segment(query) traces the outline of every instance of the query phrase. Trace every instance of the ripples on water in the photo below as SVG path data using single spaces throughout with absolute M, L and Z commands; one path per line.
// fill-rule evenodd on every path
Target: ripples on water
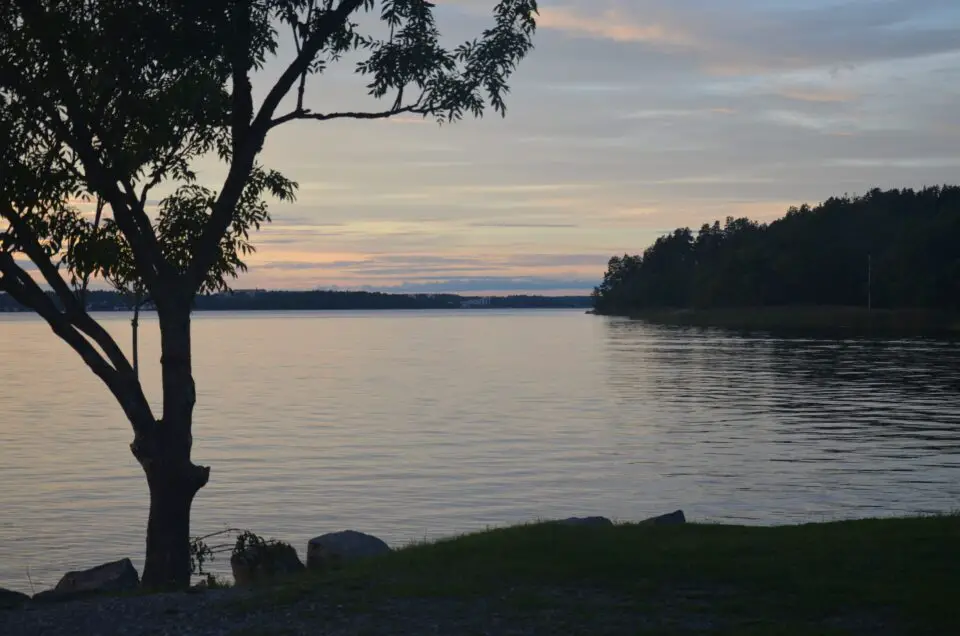
M 542 517 L 596 514 L 631 520 L 681 507 L 694 519 L 766 524 L 960 509 L 960 348 L 953 342 L 929 340 L 852 340 L 740 336 L 717 331 L 658 327 L 566 311 L 477 311 L 464 312 L 276 313 L 199 314 L 194 323 L 198 401 L 195 428 L 195 457 L 213 467 L 211 484 L 198 495 L 193 522 L 197 534 L 236 525 L 291 541 L 301 550 L 310 536 L 348 527 L 372 532 L 395 544 Z M 25 316 L 0 316 L 3 401 L 0 447 L 0 585 L 28 591 L 27 567 L 37 588 L 52 585 L 63 571 L 129 555 L 139 563 L 147 508 L 146 485 L 127 447 L 131 432 L 109 394 L 42 322 Z M 143 336 L 144 383 L 154 404 L 159 402 L 156 328 L 149 315 Z M 127 316 L 106 315 L 107 327 L 126 343 Z

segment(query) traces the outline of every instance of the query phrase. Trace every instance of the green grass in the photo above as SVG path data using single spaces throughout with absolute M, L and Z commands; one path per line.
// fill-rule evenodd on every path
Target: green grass
M 923 335 L 960 334 L 960 315 L 951 312 L 917 309 L 876 309 L 869 311 L 864 307 L 786 306 L 774 307 L 661 310 L 640 310 L 630 313 L 631 317 L 659 324 L 749 330 L 801 330 L 861 334 Z
M 548 617 L 568 633 L 623 633 L 810 634 L 960 634 L 960 515 L 918 518 L 869 520 L 773 527 L 751 527 L 693 524 L 669 527 L 624 524 L 611 527 L 573 527 L 544 523 L 500 529 L 403 549 L 385 557 L 353 565 L 341 571 L 321 575 L 308 573 L 242 601 L 242 608 L 288 605 L 319 597 L 350 612 L 368 612 L 388 601 L 423 599 L 444 600 L 470 604 L 482 601 L 518 622 L 535 615 Z M 622 632 L 613 625 L 637 625 L 637 631 Z

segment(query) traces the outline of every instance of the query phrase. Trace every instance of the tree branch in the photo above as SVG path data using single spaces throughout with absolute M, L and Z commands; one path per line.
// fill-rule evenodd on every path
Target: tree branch
M 231 133 L 234 155 L 238 152 L 245 140 L 253 117 L 252 87 L 249 72 L 252 65 L 250 57 L 251 27 L 251 7 L 249 2 L 235 2 L 232 9 L 233 35 L 231 39 L 232 109 Z
M 304 42 L 299 52 L 277 80 L 264 99 L 242 142 L 235 150 L 228 174 L 199 240 L 188 273 L 194 291 L 199 290 L 203 283 L 206 273 L 214 263 L 219 243 L 232 221 L 236 206 L 253 168 L 256 157 L 262 148 L 266 135 L 270 129 L 277 108 L 299 77 L 308 72 L 311 63 L 330 37 L 346 22 L 350 15 L 364 4 L 365 0 L 340 0 L 337 8 L 322 15 L 315 29 Z
M 74 135 L 55 110 L 46 113 L 52 124 L 75 151 L 83 164 L 86 177 L 94 188 L 100 192 L 110 205 L 115 220 L 129 242 L 136 259 L 144 266 L 140 268 L 145 281 L 151 288 L 155 286 L 159 289 L 159 277 L 166 264 L 155 233 L 145 210 L 128 204 L 138 200 L 132 191 L 127 198 L 117 185 L 122 179 L 112 177 L 101 161 L 93 144 L 94 134 L 85 110 L 81 107 L 72 88 L 73 84 L 63 65 L 53 64 L 48 67 L 58 86 L 57 94 L 62 98 L 70 119 L 78 129 L 79 135 Z M 52 23 L 41 4 L 31 0 L 17 0 L 23 19 L 24 25 L 52 59 L 60 59 L 59 44 L 50 41 L 49 35 L 57 33 L 46 25 Z
M 65 315 L 59 312 L 53 302 L 36 283 L 14 260 L 11 254 L 3 251 L 0 255 L 0 288 L 8 293 L 18 302 L 30 308 L 43 318 L 57 335 L 75 350 L 91 370 L 103 381 L 122 407 L 137 436 L 146 434 L 153 421 L 152 411 L 136 378 L 128 376 L 112 367 Z
M 64 315 L 71 323 L 96 342 L 108 357 L 115 370 L 122 374 L 132 372 L 132 367 L 120 348 L 106 330 L 90 317 L 76 295 L 62 276 L 29 226 L 20 215 L 16 213 L 7 202 L 0 206 L 0 215 L 8 221 L 14 231 L 17 241 L 24 253 L 37 267 L 47 283 L 60 300 L 64 308 Z
M 177 142 L 171 145 L 171 150 L 160 162 L 156 164 L 150 175 L 150 180 L 142 187 L 139 198 L 139 203 L 140 207 L 145 209 L 150 190 L 160 184 L 167 172 L 171 169 L 188 137 L 188 129 L 184 128 L 181 133 L 177 138 Z M 193 147 L 193 141 L 187 145 L 188 149 Z
M 95 192 L 103 197 L 110 206 L 113 218 L 129 242 L 136 259 L 144 265 L 140 271 L 148 285 L 159 286 L 159 275 L 165 263 L 160 249 L 159 242 L 144 208 L 140 206 L 131 184 L 124 179 L 127 194 L 117 186 L 121 178 L 112 178 L 98 156 L 92 142 L 93 134 L 79 110 L 68 103 L 70 118 L 79 129 L 83 140 L 73 134 L 56 113 L 48 114 L 53 124 L 69 146 L 75 150 L 84 168 L 84 177 Z M 68 96 L 66 102 L 73 102 Z
M 305 91 L 308 72 L 308 68 L 300 74 L 297 90 L 296 110 L 302 110 L 304 101 Z M 307 10 L 304 23 L 308 29 L 315 9 L 315 4 L 314 0 L 310 0 L 307 6 Z M 294 31 L 294 39 L 296 46 L 297 55 L 301 54 L 302 47 L 300 46 L 299 33 L 297 33 L 299 23 L 291 25 Z
M 272 128 L 294 120 L 307 120 L 326 121 L 336 119 L 349 119 L 366 120 L 385 119 L 402 114 L 419 114 L 424 115 L 430 112 L 419 103 L 395 107 L 388 110 L 376 112 L 355 112 L 351 111 L 327 113 L 314 113 L 307 109 L 298 109 L 272 120 L 269 125 Z
M 364 4 L 364 0 L 341 0 L 337 8 L 323 15 L 316 29 L 304 42 L 300 52 L 278 79 L 265 98 L 252 125 L 252 132 L 266 134 L 274 114 L 281 101 L 289 92 L 293 85 L 302 74 L 308 72 L 311 63 L 331 35 L 346 22 L 350 15 Z
M 95 216 L 93 224 L 94 233 L 96 232 L 100 225 L 105 204 L 104 200 L 100 195 L 96 195 L 96 201 Z M 83 306 L 86 307 L 86 297 L 91 273 L 88 271 L 84 273 L 80 291 L 80 301 Z

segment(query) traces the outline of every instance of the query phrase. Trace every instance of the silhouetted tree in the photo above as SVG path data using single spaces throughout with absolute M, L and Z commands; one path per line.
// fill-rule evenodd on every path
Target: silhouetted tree
M 505 115 L 506 80 L 532 46 L 536 0 L 499 0 L 493 9 L 494 23 L 477 38 L 450 49 L 442 47 L 431 1 L 423 0 L 40 0 L 0 0 L 0 214 L 0 288 L 39 314 L 107 386 L 122 407 L 135 432 L 131 450 L 143 468 L 151 494 L 143 582 L 148 587 L 183 587 L 189 584 L 189 518 L 194 495 L 208 482 L 210 469 L 192 462 L 192 419 L 196 397 L 191 358 L 190 314 L 196 294 L 218 287 L 239 266 L 250 229 L 266 219 L 265 196 L 291 199 L 296 184 L 256 162 L 269 132 L 278 126 L 297 120 L 383 119 L 407 112 L 452 123 L 468 115 L 481 116 L 488 106 Z M 134 369 L 119 346 L 86 310 L 82 292 L 90 276 L 101 276 L 136 295 L 148 296 L 156 307 L 161 335 L 162 417 L 155 418 Z M 305 103 L 305 84 L 348 55 L 359 56 L 355 71 L 367 77 L 371 98 L 389 100 L 383 109 L 366 112 L 320 112 Z M 281 50 L 281 32 L 292 43 L 292 53 L 257 104 L 250 78 Z M 201 187 L 192 168 L 197 159 L 213 154 L 223 162 L 226 175 L 218 190 Z M 102 201 L 105 217 L 96 223 L 70 205 L 82 197 Z M 29 260 L 60 302 L 54 303 L 24 266 Z M 172 192 L 154 211 L 148 196 L 160 187 Z M 369 31 L 360 28 L 362 14 L 377 11 Z
M 872 303 L 874 307 L 948 309 L 960 309 L 960 186 L 945 186 L 911 190 L 872 190 L 859 197 L 833 197 L 813 208 L 807 205 L 789 209 L 784 217 L 765 225 L 742 218 L 702 225 L 695 238 L 686 228 L 660 238 L 641 255 L 612 258 L 602 284 L 594 292 L 595 309 L 600 313 L 620 313 L 653 308 L 699 308 L 801 305 L 866 306 L 868 291 L 868 263 L 871 270 Z

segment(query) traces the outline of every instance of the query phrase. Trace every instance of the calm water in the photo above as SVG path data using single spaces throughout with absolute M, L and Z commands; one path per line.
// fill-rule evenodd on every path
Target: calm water
M 199 314 L 194 323 L 198 390 L 194 456 L 213 467 L 212 479 L 195 504 L 194 529 L 198 534 L 234 525 L 293 542 L 302 552 L 309 537 L 346 527 L 371 532 L 394 544 L 532 519 L 595 514 L 632 520 L 682 507 L 692 519 L 767 524 L 960 509 L 960 345 L 948 342 L 786 339 L 656 327 L 569 311 L 467 312 L 267 313 Z M 3 390 L 0 430 L 0 585 L 29 592 L 27 569 L 37 589 L 53 585 L 64 571 L 130 555 L 140 565 L 147 508 L 146 484 L 127 446 L 133 435 L 109 393 L 44 324 L 28 316 L 1 315 L 0 325 L 0 386 Z M 159 385 L 157 327 L 148 315 L 142 343 L 145 385 L 155 404 Z M 127 343 L 128 316 L 107 313 L 105 323 Z

